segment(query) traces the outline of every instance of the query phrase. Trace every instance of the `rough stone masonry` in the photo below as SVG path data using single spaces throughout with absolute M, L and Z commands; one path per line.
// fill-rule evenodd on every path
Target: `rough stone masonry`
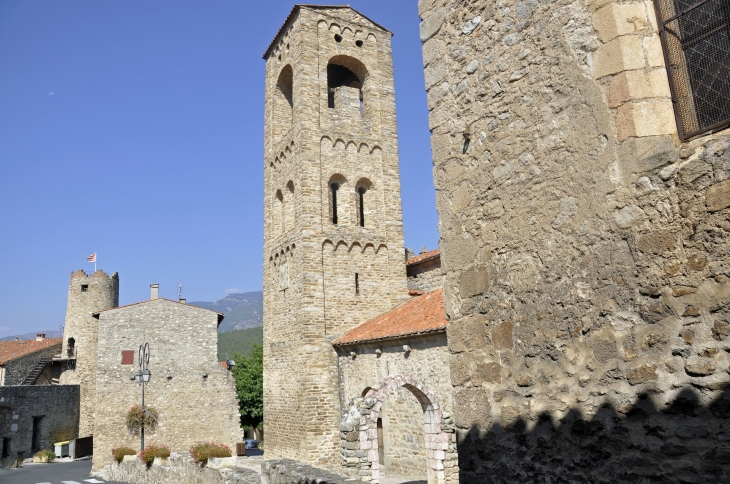
M 295 6 L 264 56 L 266 62 L 264 186 L 264 403 L 267 459 L 287 458 L 336 470 L 340 463 L 339 423 L 342 411 L 338 388 L 338 361 L 330 341 L 356 325 L 389 309 L 408 297 L 403 237 L 390 32 L 348 7 Z
M 679 142 L 653 4 L 649 1 L 573 0 L 420 0 L 419 9 L 440 232 L 452 384 L 455 388 L 454 418 L 457 428 L 461 483 L 524 482 L 727 482 L 730 478 L 730 396 L 728 368 L 730 345 L 730 135 L 727 130 Z

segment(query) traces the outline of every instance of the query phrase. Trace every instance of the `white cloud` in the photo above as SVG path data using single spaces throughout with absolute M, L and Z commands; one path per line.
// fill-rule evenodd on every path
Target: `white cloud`
M 235 288 L 229 288 L 224 291 L 225 294 L 238 293 L 242 292 L 241 291 L 239 288 L 233 287 Z
M 12 328 L 1 326 L 0 327 L 0 333 L 6 333 L 10 331 L 11 329 Z
M 55 94 L 55 92 L 49 92 L 48 96 L 49 95 L 50 96 L 54 96 Z

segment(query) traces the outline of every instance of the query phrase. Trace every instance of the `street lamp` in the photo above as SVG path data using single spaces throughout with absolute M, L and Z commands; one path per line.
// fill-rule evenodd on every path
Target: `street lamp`
M 141 451 L 144 451 L 144 427 L 146 411 L 144 400 L 144 394 L 145 384 L 150 381 L 151 373 L 148 368 L 150 353 L 149 343 L 140 346 L 138 356 L 139 371 L 135 375 L 135 379 L 137 382 L 142 384 L 142 412 L 141 435 Z

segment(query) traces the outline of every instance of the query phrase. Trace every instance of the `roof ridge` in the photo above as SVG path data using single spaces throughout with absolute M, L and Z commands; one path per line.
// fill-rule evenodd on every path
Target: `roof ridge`
M 267 48 L 262 58 L 266 60 L 273 49 L 276 43 L 283 33 L 286 27 L 294 16 L 302 7 L 314 9 L 342 9 L 349 8 L 382 30 L 391 34 L 394 35 L 392 32 L 352 7 L 349 4 L 345 5 L 329 5 L 307 4 L 295 4 L 291 11 Z
M 220 312 L 194 305 L 172 300 L 163 297 L 159 297 L 156 299 L 151 299 L 128 304 L 98 311 L 92 312 L 92 315 L 97 315 L 104 312 L 125 308 L 141 304 L 162 300 L 178 304 L 185 306 L 212 312 L 220 315 L 225 316 L 225 313 Z

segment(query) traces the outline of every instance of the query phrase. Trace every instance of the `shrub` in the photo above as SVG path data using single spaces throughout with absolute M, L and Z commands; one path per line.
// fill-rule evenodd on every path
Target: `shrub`
M 113 456 L 117 463 L 121 463 L 125 455 L 136 455 L 136 451 L 128 447 L 119 447 L 112 450 Z
M 232 457 L 231 449 L 225 445 L 212 442 L 198 442 L 190 448 L 190 453 L 195 462 L 201 466 L 205 466 L 210 458 L 228 457 Z
M 153 462 L 155 458 L 166 458 L 170 457 L 170 449 L 168 446 L 151 444 L 145 448 L 141 451 L 139 457 L 142 462 L 149 465 Z
M 146 430 L 153 431 L 156 429 L 158 421 L 158 411 L 153 407 L 147 407 L 144 409 L 139 405 L 133 405 L 126 414 L 126 425 L 130 433 L 134 435 L 140 435 L 140 432 L 143 425 Z
M 55 459 L 56 455 L 55 453 L 44 449 L 43 449 L 33 455 L 35 456 L 33 457 L 42 458 L 46 457 L 49 463 Z

